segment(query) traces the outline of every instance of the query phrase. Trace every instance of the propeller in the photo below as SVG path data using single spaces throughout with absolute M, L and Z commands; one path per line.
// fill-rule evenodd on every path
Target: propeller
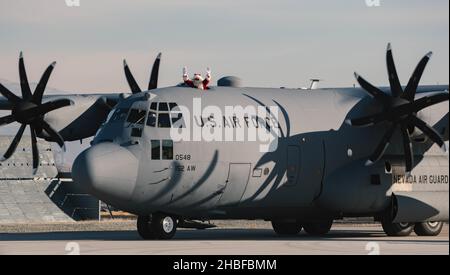
M 355 72 L 355 77 L 362 88 L 372 97 L 383 105 L 383 111 L 379 113 L 355 119 L 350 119 L 346 121 L 349 125 L 356 126 L 369 126 L 381 123 L 387 123 L 390 125 L 385 134 L 366 164 L 368 166 L 372 165 L 381 159 L 390 144 L 392 138 L 397 129 L 401 131 L 404 151 L 405 164 L 407 174 L 412 171 L 414 164 L 414 159 L 411 135 L 416 127 L 420 129 L 432 142 L 437 144 L 445 151 L 447 150 L 443 139 L 437 131 L 417 116 L 418 112 L 426 108 L 449 100 L 449 93 L 442 93 L 423 97 L 416 100 L 416 95 L 421 78 L 428 63 L 432 56 L 432 51 L 422 58 L 410 79 L 408 84 L 405 89 L 401 86 L 394 61 L 391 43 L 387 48 L 387 66 L 391 91 L 391 95 L 385 93 L 381 90 L 371 84 Z
M 150 79 L 148 87 L 148 90 L 152 90 L 157 89 L 158 85 L 159 69 L 162 55 L 163 54 L 159 53 L 155 61 L 151 72 Z M 138 84 L 133 75 L 128 65 L 126 60 L 123 61 L 125 74 L 128 83 L 133 94 L 141 93 L 143 91 Z
M 50 77 L 57 62 L 53 63 L 47 68 L 32 94 L 25 68 L 23 53 L 20 53 L 19 64 L 19 70 L 21 91 L 22 97 L 17 96 L 0 83 L 0 93 L 8 100 L 12 107 L 12 111 L 11 115 L 0 118 L 0 126 L 6 125 L 15 122 L 22 124 L 12 142 L 0 161 L 4 161 L 10 158 L 14 153 L 23 136 L 26 127 L 30 125 L 33 162 L 33 173 L 35 174 L 39 165 L 39 155 L 37 143 L 37 137 L 43 130 L 49 135 L 51 140 L 56 142 L 61 148 L 65 149 L 64 141 L 60 134 L 47 123 L 44 119 L 44 115 L 50 112 L 74 104 L 71 100 L 65 99 L 61 99 L 49 102 L 42 103 L 43 95 Z

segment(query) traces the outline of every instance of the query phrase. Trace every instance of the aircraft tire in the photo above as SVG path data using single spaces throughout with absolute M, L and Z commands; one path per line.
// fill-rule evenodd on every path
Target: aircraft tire
M 162 240 L 167 240 L 171 239 L 175 236 L 177 229 L 177 219 L 174 217 L 166 214 L 158 213 L 157 213 L 152 215 L 151 227 L 154 234 L 155 239 Z
M 393 223 L 386 220 L 382 221 L 382 226 L 384 231 L 388 236 L 395 237 L 405 237 L 411 235 L 414 229 L 414 224 L 412 223 Z
M 138 233 L 142 239 L 147 240 L 151 240 L 155 239 L 155 236 L 152 230 L 151 225 L 151 220 L 150 216 L 138 216 L 137 223 L 137 229 Z
M 330 221 L 315 223 L 305 223 L 304 226 L 305 231 L 310 235 L 315 236 L 323 236 L 329 233 L 331 229 L 333 224 L 333 220 L 330 220 Z
M 422 223 L 416 223 L 414 227 L 414 229 L 415 233 L 419 236 L 438 236 L 442 231 L 444 223 L 442 222 L 426 222 Z
M 284 222 L 272 221 L 272 226 L 276 234 L 286 236 L 291 235 L 291 236 L 299 234 L 302 230 L 302 225 L 297 222 Z

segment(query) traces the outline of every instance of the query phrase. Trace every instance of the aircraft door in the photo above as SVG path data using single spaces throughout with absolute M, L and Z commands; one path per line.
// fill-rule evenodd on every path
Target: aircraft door
M 287 158 L 287 185 L 292 186 L 292 185 L 296 185 L 298 181 L 300 168 L 300 148 L 297 146 L 290 146 L 288 147 Z
M 322 187 L 322 182 L 324 170 L 325 153 L 323 141 L 319 139 L 308 138 L 301 144 L 299 151 L 299 161 L 300 163 L 298 173 L 297 185 L 295 185 L 296 191 L 297 189 L 296 200 L 305 204 L 312 203 L 316 197 L 320 194 Z
M 229 167 L 229 172 L 225 188 L 223 193 L 219 201 L 218 206 L 234 206 L 240 203 L 246 189 L 249 180 L 251 168 L 251 164 L 236 164 L 232 163 Z

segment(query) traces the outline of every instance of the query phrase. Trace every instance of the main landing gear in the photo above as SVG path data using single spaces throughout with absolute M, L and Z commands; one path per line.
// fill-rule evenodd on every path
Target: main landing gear
M 394 223 L 383 220 L 382 225 L 384 231 L 388 236 L 399 237 L 403 237 L 410 236 L 413 231 L 419 236 L 438 236 L 441 232 L 443 228 L 444 222 L 434 222 L 412 223 Z
M 279 235 L 286 236 L 299 234 L 302 230 L 302 226 L 299 222 L 295 221 L 290 222 L 288 221 L 272 221 L 272 226 L 275 232 Z
M 311 223 L 302 223 L 298 221 L 272 221 L 272 225 L 274 230 L 278 235 L 285 236 L 292 236 L 297 235 L 304 229 L 307 234 L 314 236 L 323 236 L 327 234 L 331 229 L 333 222 L 332 220 L 328 221 Z
M 178 221 L 175 217 L 161 213 L 156 213 L 149 216 L 139 216 L 137 220 L 137 229 L 139 234 L 143 239 L 148 240 L 168 240 L 173 238 L 176 233 Z
M 394 223 L 384 220 L 382 222 L 382 226 L 384 231 L 388 236 L 397 237 L 405 237 L 411 235 L 414 229 L 414 224 L 412 223 Z
M 444 224 L 443 222 L 425 222 L 423 223 L 416 223 L 414 229 L 415 233 L 419 236 L 439 236 L 442 231 Z

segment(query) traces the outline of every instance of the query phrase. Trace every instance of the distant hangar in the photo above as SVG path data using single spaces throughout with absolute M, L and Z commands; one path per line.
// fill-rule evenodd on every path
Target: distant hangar
M 58 166 L 55 160 L 54 153 L 50 144 L 42 140 L 38 141 L 41 162 L 36 175 L 32 174 L 31 145 L 30 139 L 23 139 L 19 145 L 16 154 L 8 160 L 0 163 L 0 224 L 16 223 L 63 222 L 67 222 L 83 220 L 94 220 L 100 218 L 99 209 L 100 205 L 98 200 L 80 191 L 70 178 L 70 173 L 61 173 L 65 171 L 58 171 Z M 14 137 L 6 136 L 0 136 L 0 148 L 1 152 L 5 151 Z

